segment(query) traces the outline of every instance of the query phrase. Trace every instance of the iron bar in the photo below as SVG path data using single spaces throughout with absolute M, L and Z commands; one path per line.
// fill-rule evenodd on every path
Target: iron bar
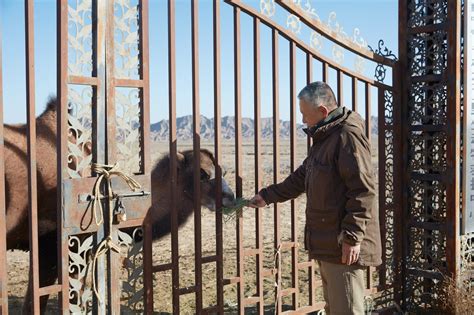
M 295 157 L 296 149 L 296 105 L 297 107 L 296 98 L 296 45 L 294 42 L 290 42 L 290 52 L 289 56 L 290 60 L 290 122 L 291 129 L 290 136 L 290 171 L 294 172 L 296 168 L 296 161 Z M 292 257 L 292 287 L 296 291 L 292 294 L 293 298 L 293 307 L 296 311 L 299 303 L 298 300 L 299 296 L 298 283 L 298 271 L 297 267 L 298 261 L 298 248 L 296 245 L 298 238 L 298 228 L 297 224 L 298 220 L 296 211 L 295 200 L 291 200 L 291 241 L 295 243 L 295 245 L 291 247 Z
M 352 111 L 358 112 L 358 79 L 354 77 L 353 76 L 351 80 L 352 84 Z M 367 116 L 367 110 L 366 112 L 366 119 L 367 121 L 367 117 L 371 117 L 369 116 Z
M 314 275 L 315 271 L 315 262 L 310 256 L 308 251 L 308 260 L 309 260 L 308 272 L 309 284 L 308 288 L 309 292 L 308 297 L 308 301 L 309 305 L 313 305 L 316 303 L 315 298 L 314 292 L 315 288 L 315 279 Z M 311 55 L 307 53 L 306 66 L 306 83 L 309 84 L 312 82 L 312 63 L 313 59 Z M 312 139 L 310 135 L 307 135 L 307 155 L 309 156 L 311 148 L 312 143 Z
M 176 191 L 177 187 L 177 141 L 176 118 L 176 59 L 175 36 L 175 2 L 172 0 L 168 0 L 168 49 L 169 66 L 168 70 L 169 80 L 169 121 L 170 171 L 170 187 L 171 201 L 170 205 L 171 215 L 171 229 L 172 267 L 172 288 L 173 314 L 177 315 L 180 314 L 179 287 L 179 255 L 178 226 L 177 195 Z
M 200 162 L 200 125 L 199 80 L 199 39 L 198 35 L 199 27 L 199 5 L 196 1 L 192 1 L 191 6 L 191 12 L 192 24 L 191 28 L 192 38 L 192 94 L 193 120 L 193 136 L 194 168 L 193 173 L 194 185 L 193 196 L 194 218 L 194 223 L 195 265 L 195 287 L 196 285 L 195 297 L 196 313 L 201 314 L 203 306 L 202 287 L 202 248 L 201 207 L 200 171 L 201 169 Z
M 241 199 L 242 195 L 243 178 L 242 177 L 243 173 L 242 166 L 242 149 L 241 126 L 242 122 L 241 103 L 241 54 L 240 11 L 240 7 L 234 7 L 234 79 L 235 125 L 235 151 L 236 197 Z M 237 243 L 237 276 L 239 279 L 237 286 L 238 311 L 240 315 L 244 315 L 245 306 L 242 302 L 245 297 L 244 292 L 245 287 L 244 283 L 245 257 L 243 253 L 244 246 L 243 241 L 243 216 L 242 214 L 237 217 L 236 229 Z
M 385 91 L 381 89 L 378 89 L 378 101 L 377 105 L 378 109 L 378 137 L 379 159 L 378 167 L 379 167 L 378 179 L 379 185 L 379 206 L 385 204 L 386 192 L 386 169 L 385 132 L 386 134 L 385 128 L 386 124 L 385 119 L 385 108 L 384 95 Z M 387 260 L 386 249 L 387 251 L 386 244 L 387 241 L 386 236 L 386 232 L 381 236 L 382 248 L 382 264 L 385 265 Z M 382 286 L 386 285 L 386 268 L 382 268 L 379 273 L 379 282 Z M 379 208 L 380 224 L 386 225 L 386 211 L 384 208 L 381 212 Z M 369 105 L 366 106 L 370 107 L 370 88 L 366 86 L 366 104 L 369 99 Z
M 459 0 L 447 2 L 447 15 L 449 28 L 447 30 L 447 74 L 449 79 L 447 82 L 447 119 L 448 129 L 447 136 L 448 138 L 446 152 L 448 153 L 446 158 L 448 179 L 446 183 L 446 222 L 447 226 L 446 237 L 446 260 L 448 272 L 453 279 L 457 279 L 460 271 L 460 207 L 460 146 L 461 106 L 460 102 L 461 98 L 461 88 L 460 84 L 461 80 L 461 1 Z
M 6 215 L 5 192 L 5 182 L 4 151 L 4 130 L 3 126 L 4 122 L 3 115 L 3 88 L 2 67 L 3 63 L 2 58 L 2 28 L 0 24 L 0 140 L 2 145 L 0 147 L 0 314 L 4 315 L 8 315 L 8 292 L 7 285 L 8 281 L 7 276 L 7 259 L 6 255 L 7 251 L 7 247 Z
M 152 167 L 150 159 L 150 108 L 150 84 L 149 61 L 149 0 L 141 0 L 140 13 L 141 17 L 140 21 L 141 37 L 140 43 L 141 59 L 141 78 L 143 83 L 142 92 L 142 100 L 141 131 L 142 141 L 141 160 L 143 161 L 142 170 L 143 173 L 148 175 L 151 182 L 151 173 Z M 143 238 L 143 249 L 144 299 L 144 309 L 146 314 L 151 314 L 153 311 L 153 284 L 152 263 L 153 259 L 152 244 L 152 222 L 147 218 L 145 218 L 143 226 L 144 237 Z M 119 82 L 115 82 L 116 86 L 119 86 Z
M 28 167 L 28 191 L 29 211 L 28 215 L 29 219 L 29 248 L 30 270 L 30 282 L 29 280 L 31 310 L 33 314 L 40 313 L 39 278 L 39 256 L 38 233 L 38 216 L 36 162 L 36 126 L 35 103 L 35 82 L 34 37 L 34 4 L 32 0 L 25 0 L 25 28 L 26 34 L 25 38 L 26 72 L 26 91 L 27 113 L 27 145 Z
M 220 15 L 220 1 L 214 1 L 213 10 L 213 48 L 214 56 L 213 60 L 214 78 L 214 146 L 216 169 L 216 209 L 220 209 L 222 206 L 222 170 L 220 165 L 221 163 L 221 54 L 220 49 L 221 43 L 220 39 L 221 35 L 220 24 L 221 24 Z M 215 218 L 216 220 L 216 251 L 217 259 L 216 266 L 217 288 L 217 305 L 220 313 L 223 313 L 224 309 L 224 295 L 223 288 L 224 284 L 223 265 L 223 229 L 222 212 L 217 210 Z
M 253 22 L 254 56 L 254 133 L 255 179 L 255 193 L 257 194 L 261 187 L 261 181 L 260 158 L 261 153 L 260 149 L 261 137 L 260 123 L 261 109 L 260 71 L 260 21 L 258 18 L 254 18 Z M 255 210 L 256 220 L 256 242 L 257 256 L 256 265 L 257 273 L 256 277 L 257 285 L 257 295 L 260 301 L 256 303 L 260 314 L 262 314 L 264 310 L 264 302 L 263 297 L 264 293 L 263 288 L 263 277 L 261 277 L 263 265 L 263 250 L 262 215 L 262 210 L 258 208 Z
M 68 94 L 67 90 L 68 62 L 68 0 L 61 0 L 57 5 L 57 19 L 58 23 L 57 32 L 57 88 L 58 102 L 57 127 L 57 176 L 57 188 L 58 194 L 57 209 L 62 209 L 62 201 L 65 192 L 63 189 L 62 183 L 68 178 L 67 167 L 67 155 L 68 151 L 67 146 L 68 122 Z M 62 287 L 59 299 L 59 308 L 62 313 L 69 312 L 69 273 L 68 258 L 69 254 L 68 243 L 68 239 L 65 234 L 65 228 L 63 228 L 63 211 L 57 211 L 58 250 L 58 278 L 58 282 Z
M 369 84 L 365 82 L 365 101 L 366 121 L 365 120 L 366 128 L 366 135 L 370 144 L 371 136 L 371 132 L 372 124 L 370 119 L 371 107 L 371 88 Z M 379 120 L 385 118 L 379 116 Z M 381 148 L 380 146 L 379 149 Z
M 117 107 L 116 102 L 120 104 L 116 99 L 117 89 L 113 80 L 116 76 L 115 69 L 116 56 L 115 47 L 115 13 L 113 1 L 108 1 L 106 9 L 105 45 L 106 51 L 105 61 L 106 75 L 104 79 L 106 80 L 105 120 L 106 128 L 106 134 L 102 134 L 101 121 L 97 121 L 97 138 L 105 140 L 106 154 L 105 158 L 106 164 L 112 165 L 117 162 L 119 152 L 115 143 L 117 138 Z M 98 278 L 99 284 L 105 286 L 100 289 L 105 291 L 103 296 L 107 295 L 107 314 L 120 314 L 120 285 L 118 268 L 115 268 L 116 262 L 120 260 L 120 255 L 113 250 L 109 250 L 104 258 L 106 260 L 107 270 L 103 270 L 101 265 L 98 269 Z M 113 227 L 109 230 L 109 224 L 104 224 L 97 230 L 97 241 L 100 243 L 107 234 L 112 235 L 115 242 L 118 242 L 118 235 L 113 233 Z M 110 211 L 104 211 L 104 223 L 114 219 L 109 216 Z M 99 307 L 103 307 L 104 302 L 99 304 Z M 105 274 L 107 274 L 107 278 L 105 282 Z M 107 189 L 105 193 L 110 193 Z M 108 208 L 110 204 L 105 205 Z M 101 277 L 102 272 L 104 276 Z
M 343 106 L 343 87 L 344 89 L 343 73 L 340 71 L 342 70 L 337 70 L 337 98 L 338 106 Z
M 279 99 L 279 42 L 279 35 L 278 31 L 274 29 L 272 32 L 272 69 L 273 87 L 272 91 L 273 103 L 273 183 L 276 184 L 279 182 L 280 168 L 280 117 L 279 108 L 280 104 Z M 277 251 L 280 247 L 281 243 L 281 231 L 280 227 L 281 223 L 281 218 L 280 207 L 277 202 L 274 205 L 274 246 Z M 277 314 L 281 313 L 282 309 L 282 302 L 281 295 L 276 292 Z M 280 272 L 275 275 L 275 283 L 280 284 L 282 278 L 281 269 L 280 267 Z M 279 254 L 281 256 L 281 250 Z

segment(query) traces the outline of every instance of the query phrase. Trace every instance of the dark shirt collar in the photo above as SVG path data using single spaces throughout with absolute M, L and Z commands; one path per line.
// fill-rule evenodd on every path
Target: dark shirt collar
M 315 125 L 311 127 L 307 128 L 304 128 L 303 131 L 310 136 L 313 136 L 318 129 L 332 122 L 341 117 L 344 113 L 344 109 L 342 106 L 335 109 L 329 113 L 327 117 Z

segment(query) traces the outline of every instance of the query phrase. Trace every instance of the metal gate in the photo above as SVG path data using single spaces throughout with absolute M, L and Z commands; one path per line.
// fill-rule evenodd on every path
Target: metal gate
M 274 241 L 269 248 L 264 243 L 264 209 L 258 209 L 250 214 L 255 245 L 251 247 L 244 245 L 248 216 L 240 216 L 235 223 L 236 247 L 232 250 L 224 248 L 223 215 L 218 210 L 215 214 L 215 254 L 207 255 L 201 250 L 203 244 L 200 191 L 201 184 L 199 160 L 194 160 L 193 180 L 194 234 L 194 274 L 192 285 L 182 286 L 179 249 L 179 216 L 177 205 L 178 153 L 176 115 L 176 18 L 174 1 L 168 1 L 168 48 L 170 187 L 171 262 L 155 265 L 152 254 L 151 183 L 149 96 L 148 0 L 108 1 L 62 1 L 58 3 L 58 143 L 58 283 L 40 287 L 39 279 L 35 145 L 35 126 L 33 38 L 33 1 L 26 1 L 28 102 L 30 213 L 30 260 L 32 268 L 32 311 L 39 314 L 41 296 L 60 292 L 60 307 L 63 313 L 107 313 L 160 311 L 161 297 L 154 294 L 160 283 L 154 283 L 157 274 L 172 271 L 172 312 L 176 314 L 194 312 L 199 314 L 233 312 L 241 314 L 252 312 L 262 314 L 276 307 L 278 313 L 302 314 L 321 310 L 324 304 L 317 294 L 321 287 L 316 264 L 301 253 L 301 229 L 298 225 L 298 201 L 291 201 L 289 217 L 283 217 L 281 205 L 274 205 L 271 219 Z M 367 305 L 382 312 L 401 300 L 401 256 L 402 251 L 401 158 L 396 154 L 402 149 L 400 100 L 398 63 L 382 44 L 374 51 L 363 48 L 317 21 L 294 1 L 261 1 L 260 11 L 242 0 L 213 1 L 214 153 L 217 210 L 222 206 L 221 67 L 221 6 L 230 6 L 233 10 L 235 143 L 235 191 L 237 197 L 242 197 L 246 188 L 258 192 L 262 185 L 262 174 L 260 33 L 262 26 L 271 28 L 273 119 L 272 153 L 273 181 L 278 182 L 284 173 L 281 167 L 280 111 L 279 90 L 287 88 L 290 92 L 290 172 L 296 168 L 297 134 L 296 110 L 297 76 L 304 76 L 306 83 L 318 80 L 329 82 L 331 74 L 335 74 L 337 97 L 340 104 L 349 93 L 352 110 L 365 113 L 367 137 L 371 136 L 373 114 L 378 116 L 378 148 L 379 208 L 383 246 L 383 265 L 377 268 L 367 268 Z M 243 175 L 242 102 L 241 19 L 244 15 L 253 21 L 254 139 L 254 173 L 253 184 Z M 361 58 L 377 64 L 374 80 L 348 68 L 328 57 L 271 18 L 276 7 L 287 12 L 316 33 Z M 198 41 L 199 15 L 197 2 L 191 1 L 192 51 L 193 145 L 194 157 L 201 149 Z M 4 211 L 0 211 L 1 312 L 8 312 L 3 234 Z M 203 301 L 203 269 L 205 265 L 214 265 L 216 300 L 208 306 Z M 288 42 L 290 86 L 280 86 L 279 44 Z M 306 63 L 305 72 L 297 72 L 296 57 L 305 54 Z M 274 264 L 276 259 L 268 251 L 289 260 L 288 269 Z M 226 272 L 226 257 L 235 256 L 235 273 Z M 129 176 L 140 185 L 129 187 L 123 177 L 113 175 L 116 171 Z M 291 221 L 289 238 L 282 237 L 282 221 Z M 191 308 L 183 308 L 182 297 L 194 295 Z M 372 94 L 375 90 L 378 112 L 372 113 Z M 255 269 L 255 279 L 249 280 L 248 269 Z M 315 77 L 315 65 L 320 67 L 321 77 Z M 364 94 L 364 104 L 359 104 L 359 94 Z M 382 82 L 389 76 L 392 84 Z M 100 188 L 93 193 L 95 184 Z

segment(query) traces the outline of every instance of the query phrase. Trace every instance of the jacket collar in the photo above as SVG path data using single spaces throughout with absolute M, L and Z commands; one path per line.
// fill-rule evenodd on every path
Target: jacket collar
M 315 142 L 324 138 L 338 128 L 341 123 L 347 118 L 351 111 L 344 107 L 339 107 L 332 111 L 324 120 L 312 127 L 308 128 L 304 128 L 303 131 L 308 135 L 312 137 Z

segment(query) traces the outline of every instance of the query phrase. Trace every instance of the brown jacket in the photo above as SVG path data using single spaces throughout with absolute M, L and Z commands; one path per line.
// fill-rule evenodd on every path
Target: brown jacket
M 308 156 L 300 167 L 281 183 L 270 186 L 261 190 L 260 194 L 267 203 L 282 202 L 296 197 L 305 191 L 307 196 L 305 238 L 305 247 L 309 251 L 311 258 L 334 263 L 341 263 L 341 240 L 351 245 L 360 244 L 361 248 L 358 264 L 362 266 L 376 266 L 381 264 L 381 244 L 378 211 L 375 205 L 375 183 L 371 158 L 370 145 L 364 133 L 364 122 L 360 115 L 347 109 L 343 108 L 339 116 L 335 118 L 330 122 L 310 132 L 314 141 Z

